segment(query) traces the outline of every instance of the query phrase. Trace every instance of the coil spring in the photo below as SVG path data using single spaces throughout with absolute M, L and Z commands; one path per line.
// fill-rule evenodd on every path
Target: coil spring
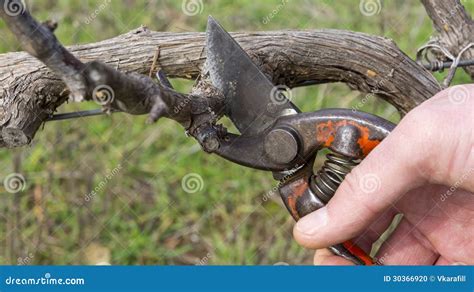
M 320 200 L 326 204 L 328 203 L 335 193 L 337 189 L 343 181 L 345 177 L 352 169 L 354 167 L 360 163 L 360 161 L 338 154 L 334 153 L 326 154 L 326 160 L 321 168 L 316 174 L 311 177 L 310 185 L 312 190 Z

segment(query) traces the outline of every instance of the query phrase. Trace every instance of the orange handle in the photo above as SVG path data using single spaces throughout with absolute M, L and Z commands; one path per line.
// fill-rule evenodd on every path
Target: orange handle
M 296 222 L 302 217 L 324 206 L 324 203 L 317 198 L 311 190 L 308 183 L 311 172 L 308 171 L 309 166 L 303 169 L 302 169 L 291 178 L 279 187 L 280 196 L 281 196 L 288 210 Z M 330 247 L 330 251 L 347 259 L 358 265 L 375 265 L 374 261 L 359 247 L 351 241 L 346 241 L 344 243 Z

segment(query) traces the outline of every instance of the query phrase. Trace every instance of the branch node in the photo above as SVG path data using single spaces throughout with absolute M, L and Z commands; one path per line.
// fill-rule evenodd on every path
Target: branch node
M 168 112 L 168 109 L 166 105 L 161 99 L 161 98 L 157 96 L 151 109 L 147 121 L 148 124 L 151 124 L 157 121 L 162 117 L 166 116 Z
M 7 127 L 2 129 L 2 135 L 3 141 L 9 149 L 10 148 L 11 148 L 23 146 L 29 144 L 30 140 L 30 139 L 21 129 L 15 128 L 11 128 Z
M 48 29 L 53 33 L 56 30 L 58 26 L 58 22 L 54 20 L 47 20 L 42 23 L 43 27 L 44 26 Z

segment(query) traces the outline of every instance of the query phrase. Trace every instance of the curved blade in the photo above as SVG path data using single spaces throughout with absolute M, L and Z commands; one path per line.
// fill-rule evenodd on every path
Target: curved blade
M 226 99 L 226 114 L 230 118 L 237 128 L 242 134 L 250 135 L 257 134 L 266 129 L 286 110 L 294 110 L 298 111 L 294 105 L 283 95 L 279 88 L 274 86 L 253 62 L 247 54 L 231 36 L 211 17 L 209 17 L 207 27 L 207 40 L 206 44 L 207 54 L 206 68 L 214 86 L 222 91 Z

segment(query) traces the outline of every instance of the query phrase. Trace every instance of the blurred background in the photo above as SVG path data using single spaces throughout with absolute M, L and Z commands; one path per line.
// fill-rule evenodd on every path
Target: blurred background
M 173 121 L 161 120 L 155 125 L 146 125 L 146 116 L 114 115 L 47 123 L 30 146 L 14 150 L 0 149 L 0 211 L 0 264 L 70 264 L 157 265 L 234 264 L 238 265 L 311 264 L 312 252 L 297 245 L 292 238 L 293 222 L 277 195 L 271 193 L 276 183 L 270 174 L 242 167 L 201 151 L 197 142 L 185 136 L 183 129 Z M 151 30 L 175 32 L 204 31 L 208 14 L 213 15 L 229 31 L 242 31 L 332 28 L 359 31 L 392 38 L 406 54 L 413 58 L 418 47 L 426 43 L 433 32 L 431 23 L 419 1 L 391 1 L 269 0 L 265 1 L 241 0 L 112 1 L 108 0 L 36 0 L 26 2 L 29 9 L 38 20 L 58 20 L 57 38 L 66 45 L 94 42 L 113 37 L 145 24 Z M 305 111 L 331 107 L 352 108 L 374 113 L 397 123 L 399 116 L 395 108 L 376 98 L 352 91 L 343 84 L 326 84 L 292 90 L 293 101 Z M 0 53 L 20 50 L 17 41 L 0 20 Z M 94 102 L 62 105 L 60 112 L 98 108 Z M 193 80 L 171 80 L 178 91 L 187 92 L 193 84 Z M 459 69 L 454 83 L 467 83 L 470 79 Z M 474 13 L 474 1 L 462 1 L 469 12 Z M 16 180 L 20 184 L 13 191 L 7 180 Z M 375 5 L 372 11 L 367 2 Z

